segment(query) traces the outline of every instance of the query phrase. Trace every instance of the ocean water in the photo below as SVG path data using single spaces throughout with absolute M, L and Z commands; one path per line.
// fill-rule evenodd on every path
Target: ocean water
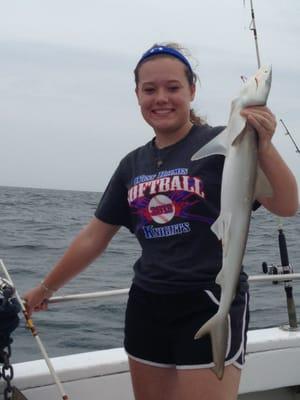
M 22 294 L 39 282 L 62 255 L 72 239 L 92 217 L 101 195 L 93 192 L 87 192 L 21 188 L 0 187 L 0 257 L 4 262 L 10 273 L 20 294 Z M 122 347 L 125 305 L 126 298 L 110 298 L 55 304 L 51 305 L 49 311 L 34 314 L 34 321 L 40 336 L 48 352 L 51 357 L 89 351 L 118 347 Z M 121 229 L 114 238 L 104 254 L 87 269 L 62 289 L 59 294 L 81 293 L 129 287 L 132 277 L 132 265 L 140 253 L 139 245 L 133 236 L 125 229 Z M 248 274 L 260 274 L 262 261 L 280 265 L 280 257 L 278 245 L 278 218 L 261 208 L 253 213 L 246 253 L 244 260 L 245 270 Z M 283 284 L 255 283 L 250 286 L 250 329 L 287 324 L 286 298 Z M 35 341 L 26 327 L 22 317 L 19 326 L 13 335 L 12 361 L 17 362 L 42 358 Z M 290 262 L 296 272 L 300 272 L 300 251 L 299 247 L 300 229 L 300 212 L 296 217 L 281 219 L 286 237 Z M 300 320 L 300 282 L 295 282 L 293 289 L 298 317 Z

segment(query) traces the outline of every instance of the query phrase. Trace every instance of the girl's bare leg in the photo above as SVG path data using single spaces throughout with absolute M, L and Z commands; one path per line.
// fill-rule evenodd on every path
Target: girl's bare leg
M 240 381 L 241 371 L 232 365 L 226 367 L 223 378 L 220 382 L 210 369 L 203 369 L 177 370 L 174 368 L 163 368 L 147 365 L 134 360 L 129 357 L 129 363 L 134 393 L 136 400 L 236 400 Z
M 129 364 L 134 394 L 136 400 L 179 400 L 176 393 L 177 387 L 177 370 L 174 368 L 164 368 L 152 366 L 139 362 L 129 357 Z
M 177 380 L 177 391 L 180 400 L 235 400 L 237 399 L 239 384 L 240 382 L 241 370 L 232 365 L 225 367 L 223 379 L 220 381 L 210 369 L 179 370 L 178 369 Z

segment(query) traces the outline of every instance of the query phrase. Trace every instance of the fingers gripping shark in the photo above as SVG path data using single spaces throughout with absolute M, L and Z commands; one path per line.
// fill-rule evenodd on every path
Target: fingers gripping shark
M 221 286 L 221 295 L 219 308 L 216 314 L 202 326 L 196 334 L 195 340 L 209 333 L 211 339 L 214 365 L 213 369 L 218 378 L 222 379 L 224 371 L 224 362 L 226 355 L 228 335 L 228 314 L 237 289 L 243 257 L 247 240 L 253 200 L 261 195 L 270 196 L 272 191 L 268 181 L 258 166 L 257 157 L 257 134 L 253 128 L 247 124 L 245 118 L 239 114 L 244 107 L 251 106 L 265 105 L 270 90 L 272 73 L 271 67 L 261 67 L 256 74 L 247 80 L 240 92 L 239 96 L 233 100 L 228 125 L 224 131 L 194 154 L 192 158 L 193 161 L 216 154 L 221 154 L 225 156 L 221 190 L 221 206 L 220 215 L 210 228 L 222 242 L 223 255 L 222 260 L 222 267 L 216 278 L 216 283 Z

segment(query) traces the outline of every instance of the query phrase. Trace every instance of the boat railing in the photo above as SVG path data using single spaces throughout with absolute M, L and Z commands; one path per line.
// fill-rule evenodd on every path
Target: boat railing
M 55 296 L 49 299 L 49 303 L 57 303 L 73 301 L 82 300 L 88 300 L 98 298 L 113 297 L 126 296 L 129 292 L 129 288 L 125 288 L 121 289 L 111 290 L 92 292 L 88 293 L 74 294 L 67 295 Z M 251 275 L 247 278 L 250 283 L 265 282 L 287 282 L 295 280 L 300 280 L 300 273 L 288 273 L 290 274 L 266 275 L 261 274 L 257 275 Z

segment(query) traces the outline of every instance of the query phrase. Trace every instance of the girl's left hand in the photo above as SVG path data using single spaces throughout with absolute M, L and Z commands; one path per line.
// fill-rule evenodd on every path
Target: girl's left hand
M 260 154 L 261 153 L 267 150 L 270 146 L 271 140 L 276 128 L 276 119 L 272 112 L 265 106 L 254 106 L 245 108 L 241 111 L 241 115 L 245 117 L 250 125 L 257 131 L 259 138 L 258 150 Z

